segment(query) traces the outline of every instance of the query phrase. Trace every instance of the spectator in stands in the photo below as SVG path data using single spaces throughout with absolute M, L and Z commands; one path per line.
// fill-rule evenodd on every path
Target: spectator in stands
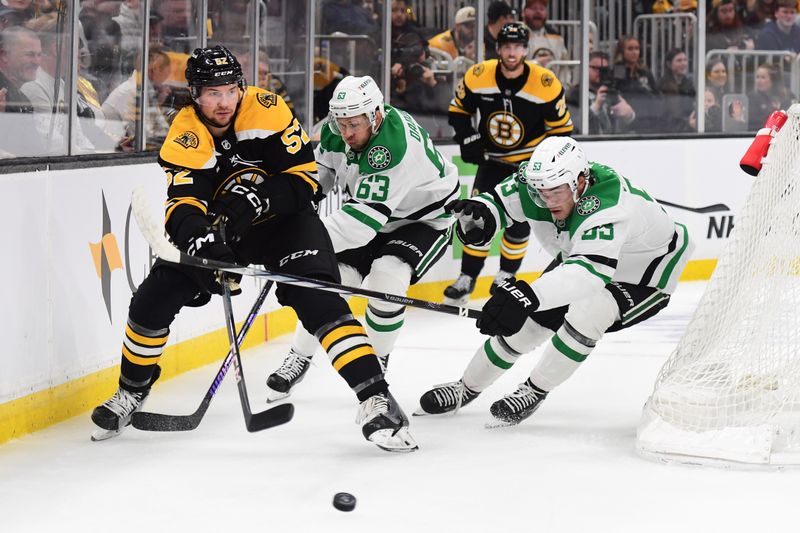
M 340 32 L 352 35 L 371 35 L 377 32 L 378 26 L 375 24 L 369 11 L 362 6 L 360 2 L 351 0 L 325 0 L 322 5 L 322 34 L 331 34 L 335 32 Z
M 100 101 L 106 98 L 112 89 L 124 81 L 122 70 L 122 34 L 118 23 L 109 15 L 99 10 L 87 10 L 82 10 L 80 19 L 86 40 L 86 47 L 83 64 L 83 75 L 92 82 L 100 96 Z
M 440 51 L 447 54 L 453 59 L 457 57 L 465 55 L 465 46 L 475 40 L 475 31 L 476 17 L 475 8 L 471 6 L 466 6 L 458 10 L 455 16 L 453 28 L 440 33 L 432 37 L 429 41 L 429 47 Z
M 15 25 L 23 25 L 35 16 L 35 12 L 32 0 L 0 0 L 0 14 L 8 18 L 9 22 L 8 26 Z
M 41 61 L 42 53 L 40 40 L 36 33 L 24 27 L 17 26 L 1 30 L 0 35 L 0 89 L 3 93 L 3 111 L 7 113 L 33 113 L 33 107 L 28 97 L 20 90 L 24 83 L 34 80 Z
M 783 78 L 782 70 L 772 63 L 763 63 L 756 69 L 755 84 L 755 91 L 748 94 L 748 128 L 751 132 L 762 127 L 767 117 L 774 111 L 780 109 L 787 109 L 791 103 L 792 95 L 786 88 Z
M 552 50 L 543 47 L 538 49 L 533 52 L 532 56 L 532 60 L 541 66 L 548 68 L 548 63 L 554 60 L 554 55 Z
M 256 81 L 250 84 L 270 91 L 277 94 L 283 98 L 290 110 L 294 111 L 292 99 L 283 81 L 277 76 L 273 75 L 270 69 L 268 57 L 265 50 L 260 50 Z M 239 60 L 246 79 L 252 76 L 251 71 L 251 54 L 249 49 L 234 54 Z
M 694 12 L 697 8 L 697 0 L 655 0 L 651 2 L 651 6 L 649 12 L 655 14 L 660 14 L 686 12 Z
M 192 51 L 196 43 L 197 36 L 196 25 L 196 17 L 192 0 L 154 0 L 151 5 L 151 9 L 159 14 L 163 19 L 159 25 L 159 31 L 162 43 L 174 51 L 188 54 Z M 151 42 L 153 39 L 153 34 L 151 30 Z
M 705 118 L 704 131 L 714 133 L 722 131 L 722 116 L 721 107 L 713 91 L 706 89 L 704 93 L 704 108 Z M 689 127 L 696 132 L 697 128 L 697 119 L 696 110 L 693 110 L 689 118 Z
M 498 33 L 503 26 L 508 23 L 516 20 L 516 13 L 509 4 L 502 0 L 494 0 L 489 6 L 487 10 L 487 24 L 484 31 L 484 59 L 496 59 L 499 57 L 496 49 L 496 38 Z
M 527 0 L 523 14 L 525 22 L 531 30 L 529 49 L 532 52 L 540 48 L 546 48 L 552 51 L 556 59 L 561 60 L 566 60 L 570 58 L 565 44 L 563 38 L 556 29 L 547 24 L 547 10 L 548 0 Z M 559 75 L 559 80 L 564 81 Z
M 710 90 L 714 93 L 716 101 L 721 102 L 723 97 L 727 90 L 728 74 L 727 67 L 724 61 L 720 57 L 716 56 L 706 62 L 705 74 L 706 78 L 706 88 Z
M 28 19 L 25 13 L 0 4 L 0 31 L 8 27 L 25 25 L 24 24 Z
M 692 131 L 689 124 L 689 119 L 695 107 L 696 91 L 694 84 L 688 75 L 688 55 L 681 49 L 675 48 L 668 51 L 665 57 L 665 73 L 659 81 L 657 87 L 663 97 L 662 131 L 674 133 L 680 133 Z
M 713 8 L 707 19 L 706 50 L 720 49 L 725 50 L 753 50 L 755 46 L 754 39 L 749 30 L 743 23 L 740 14 L 736 11 L 736 0 L 713 0 Z
M 164 82 L 169 78 L 171 71 L 170 59 L 161 46 L 154 44 L 149 47 L 146 94 L 147 98 L 147 113 L 145 122 L 146 142 L 146 149 L 152 149 L 161 145 L 169 129 L 169 122 L 161 109 L 170 92 Z M 114 90 L 103 103 L 102 108 L 106 121 L 106 130 L 118 143 L 119 150 L 132 152 L 137 117 L 142 114 L 138 100 L 141 84 L 141 77 L 138 71 L 134 71 L 128 79 Z
M 775 0 L 740 0 L 739 8 L 743 23 L 752 30 L 757 30 L 773 18 L 774 10 Z
M 409 33 L 413 33 L 423 39 L 425 38 L 424 32 L 416 22 L 414 18 L 413 13 L 408 0 L 392 0 L 391 7 L 392 30 L 391 36 L 393 42 L 397 40 L 402 39 L 405 34 Z
M 629 131 L 635 120 L 635 111 L 619 93 L 609 66 L 610 62 L 608 54 L 601 51 L 592 51 L 589 55 L 589 134 L 601 134 L 624 133 Z M 581 87 L 579 83 L 567 93 L 567 103 L 571 111 L 572 119 L 577 131 L 586 132 L 580 129 L 581 121 Z
M 619 91 L 635 111 L 636 117 L 635 131 L 641 133 L 656 132 L 660 131 L 659 123 L 662 110 L 661 98 L 653 74 L 641 59 L 639 41 L 635 36 L 627 35 L 619 39 L 615 52 L 614 75 L 616 86 Z
M 446 112 L 445 100 L 450 97 L 448 93 L 441 97 L 435 89 L 439 81 L 435 76 L 430 66 L 427 47 L 427 42 L 416 33 L 406 33 L 398 40 L 393 43 L 391 58 L 391 101 L 404 110 L 411 112 L 421 112 L 442 113 Z
M 800 52 L 800 29 L 795 22 L 797 13 L 796 0 L 775 0 L 774 20 L 766 23 L 757 35 L 755 45 L 757 50 L 768 50 L 789 51 L 795 53 Z
M 350 74 L 345 68 L 317 55 L 314 61 L 313 80 L 314 86 L 313 109 L 315 123 L 324 119 L 328 116 L 329 110 L 329 103 L 333 96 L 334 89 L 342 79 Z

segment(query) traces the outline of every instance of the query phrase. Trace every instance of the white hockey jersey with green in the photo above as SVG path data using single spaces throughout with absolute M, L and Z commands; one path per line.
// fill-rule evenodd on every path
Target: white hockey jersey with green
M 380 232 L 385 233 L 411 223 L 421 222 L 437 229 L 448 229 L 455 219 L 444 211 L 444 204 L 458 197 L 460 185 L 456 167 L 442 156 L 431 141 L 426 132 L 407 112 L 385 105 L 386 116 L 378 132 L 361 153 L 352 150 L 339 135 L 333 133 L 327 125 L 323 125 L 320 143 L 315 150 L 320 182 L 327 191 L 336 181 L 349 198 L 340 210 L 323 219 L 337 252 L 366 245 Z
M 589 186 L 568 218 L 562 221 L 554 220 L 549 210 L 538 206 L 534 201 L 524 180 L 525 163 L 521 164 L 518 172 L 508 177 L 492 191 L 475 197 L 489 206 L 500 227 L 506 227 L 514 221 L 528 221 L 537 239 L 548 252 L 561 260 L 561 264 L 536 280 L 532 285 L 542 310 L 568 305 L 613 281 L 653 287 L 668 295 L 672 293 L 694 247 L 685 225 L 675 222 L 654 199 L 608 166 L 590 162 Z

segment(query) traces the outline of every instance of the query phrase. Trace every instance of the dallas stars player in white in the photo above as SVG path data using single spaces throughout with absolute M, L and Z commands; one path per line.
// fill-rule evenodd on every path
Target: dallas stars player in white
M 364 285 L 371 290 L 404 295 L 444 253 L 450 240 L 454 217 L 445 211 L 444 206 L 459 195 L 459 181 L 456 167 L 442 157 L 431 141 L 427 133 L 408 113 L 384 104 L 383 95 L 372 78 L 348 76 L 339 83 L 330 102 L 330 116 L 322 129 L 321 140 L 315 152 L 320 182 L 329 191 L 336 180 L 350 198 L 340 210 L 323 220 L 336 252 L 343 284 L 353 286 Z M 318 345 L 316 338 L 298 325 L 292 349 L 281 366 L 267 380 L 270 401 L 285 398 L 306 373 Z M 385 371 L 403 322 L 405 306 L 374 300 L 368 303 L 365 320 L 366 330 Z
M 421 396 L 419 414 L 437 414 L 454 411 L 473 400 L 517 361 L 520 356 L 550 339 L 530 376 L 516 391 L 493 403 L 489 411 L 502 424 L 517 424 L 532 414 L 549 392 L 569 378 L 587 357 L 605 332 L 623 329 L 650 318 L 666 306 L 693 248 L 686 227 L 676 222 L 648 194 L 607 166 L 587 161 L 582 148 L 570 137 L 554 137 L 543 140 L 526 164 L 491 191 L 469 200 L 460 200 L 446 206 L 458 217 L 457 234 L 464 243 L 480 244 L 494 237 L 497 227 L 527 220 L 540 244 L 556 258 L 532 285 L 512 278 L 503 283 L 483 307 L 483 317 L 476 322 L 481 332 L 491 336 L 477 351 L 459 381 L 435 387 Z

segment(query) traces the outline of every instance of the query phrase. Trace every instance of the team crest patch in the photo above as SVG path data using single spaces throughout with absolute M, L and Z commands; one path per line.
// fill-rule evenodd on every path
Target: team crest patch
M 584 216 L 588 215 L 595 212 L 600 208 L 601 202 L 599 198 L 595 196 L 591 195 L 580 199 L 576 207 L 576 210 L 579 215 Z
M 173 140 L 182 146 L 187 149 L 192 148 L 197 148 L 199 145 L 199 138 L 194 132 L 188 131 L 181 134 Z
M 383 146 L 376 146 L 368 151 L 367 157 L 368 163 L 374 168 L 378 170 L 386 168 L 391 163 L 391 155 L 388 149 Z
M 550 74 L 546 73 L 543 73 L 541 77 L 541 82 L 544 87 L 548 87 L 552 85 L 554 78 Z
M 277 104 L 277 95 L 273 93 L 257 93 L 257 99 L 260 104 L 266 108 L 270 107 Z
M 476 76 L 480 76 L 483 72 L 485 67 L 481 62 L 473 67 L 473 74 Z

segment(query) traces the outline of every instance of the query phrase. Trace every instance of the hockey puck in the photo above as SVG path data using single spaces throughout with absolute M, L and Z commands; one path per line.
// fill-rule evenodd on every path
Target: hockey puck
M 341 492 L 335 494 L 333 498 L 333 506 L 337 509 L 344 512 L 348 512 L 354 510 L 356 503 L 356 498 L 351 494 L 345 492 Z

